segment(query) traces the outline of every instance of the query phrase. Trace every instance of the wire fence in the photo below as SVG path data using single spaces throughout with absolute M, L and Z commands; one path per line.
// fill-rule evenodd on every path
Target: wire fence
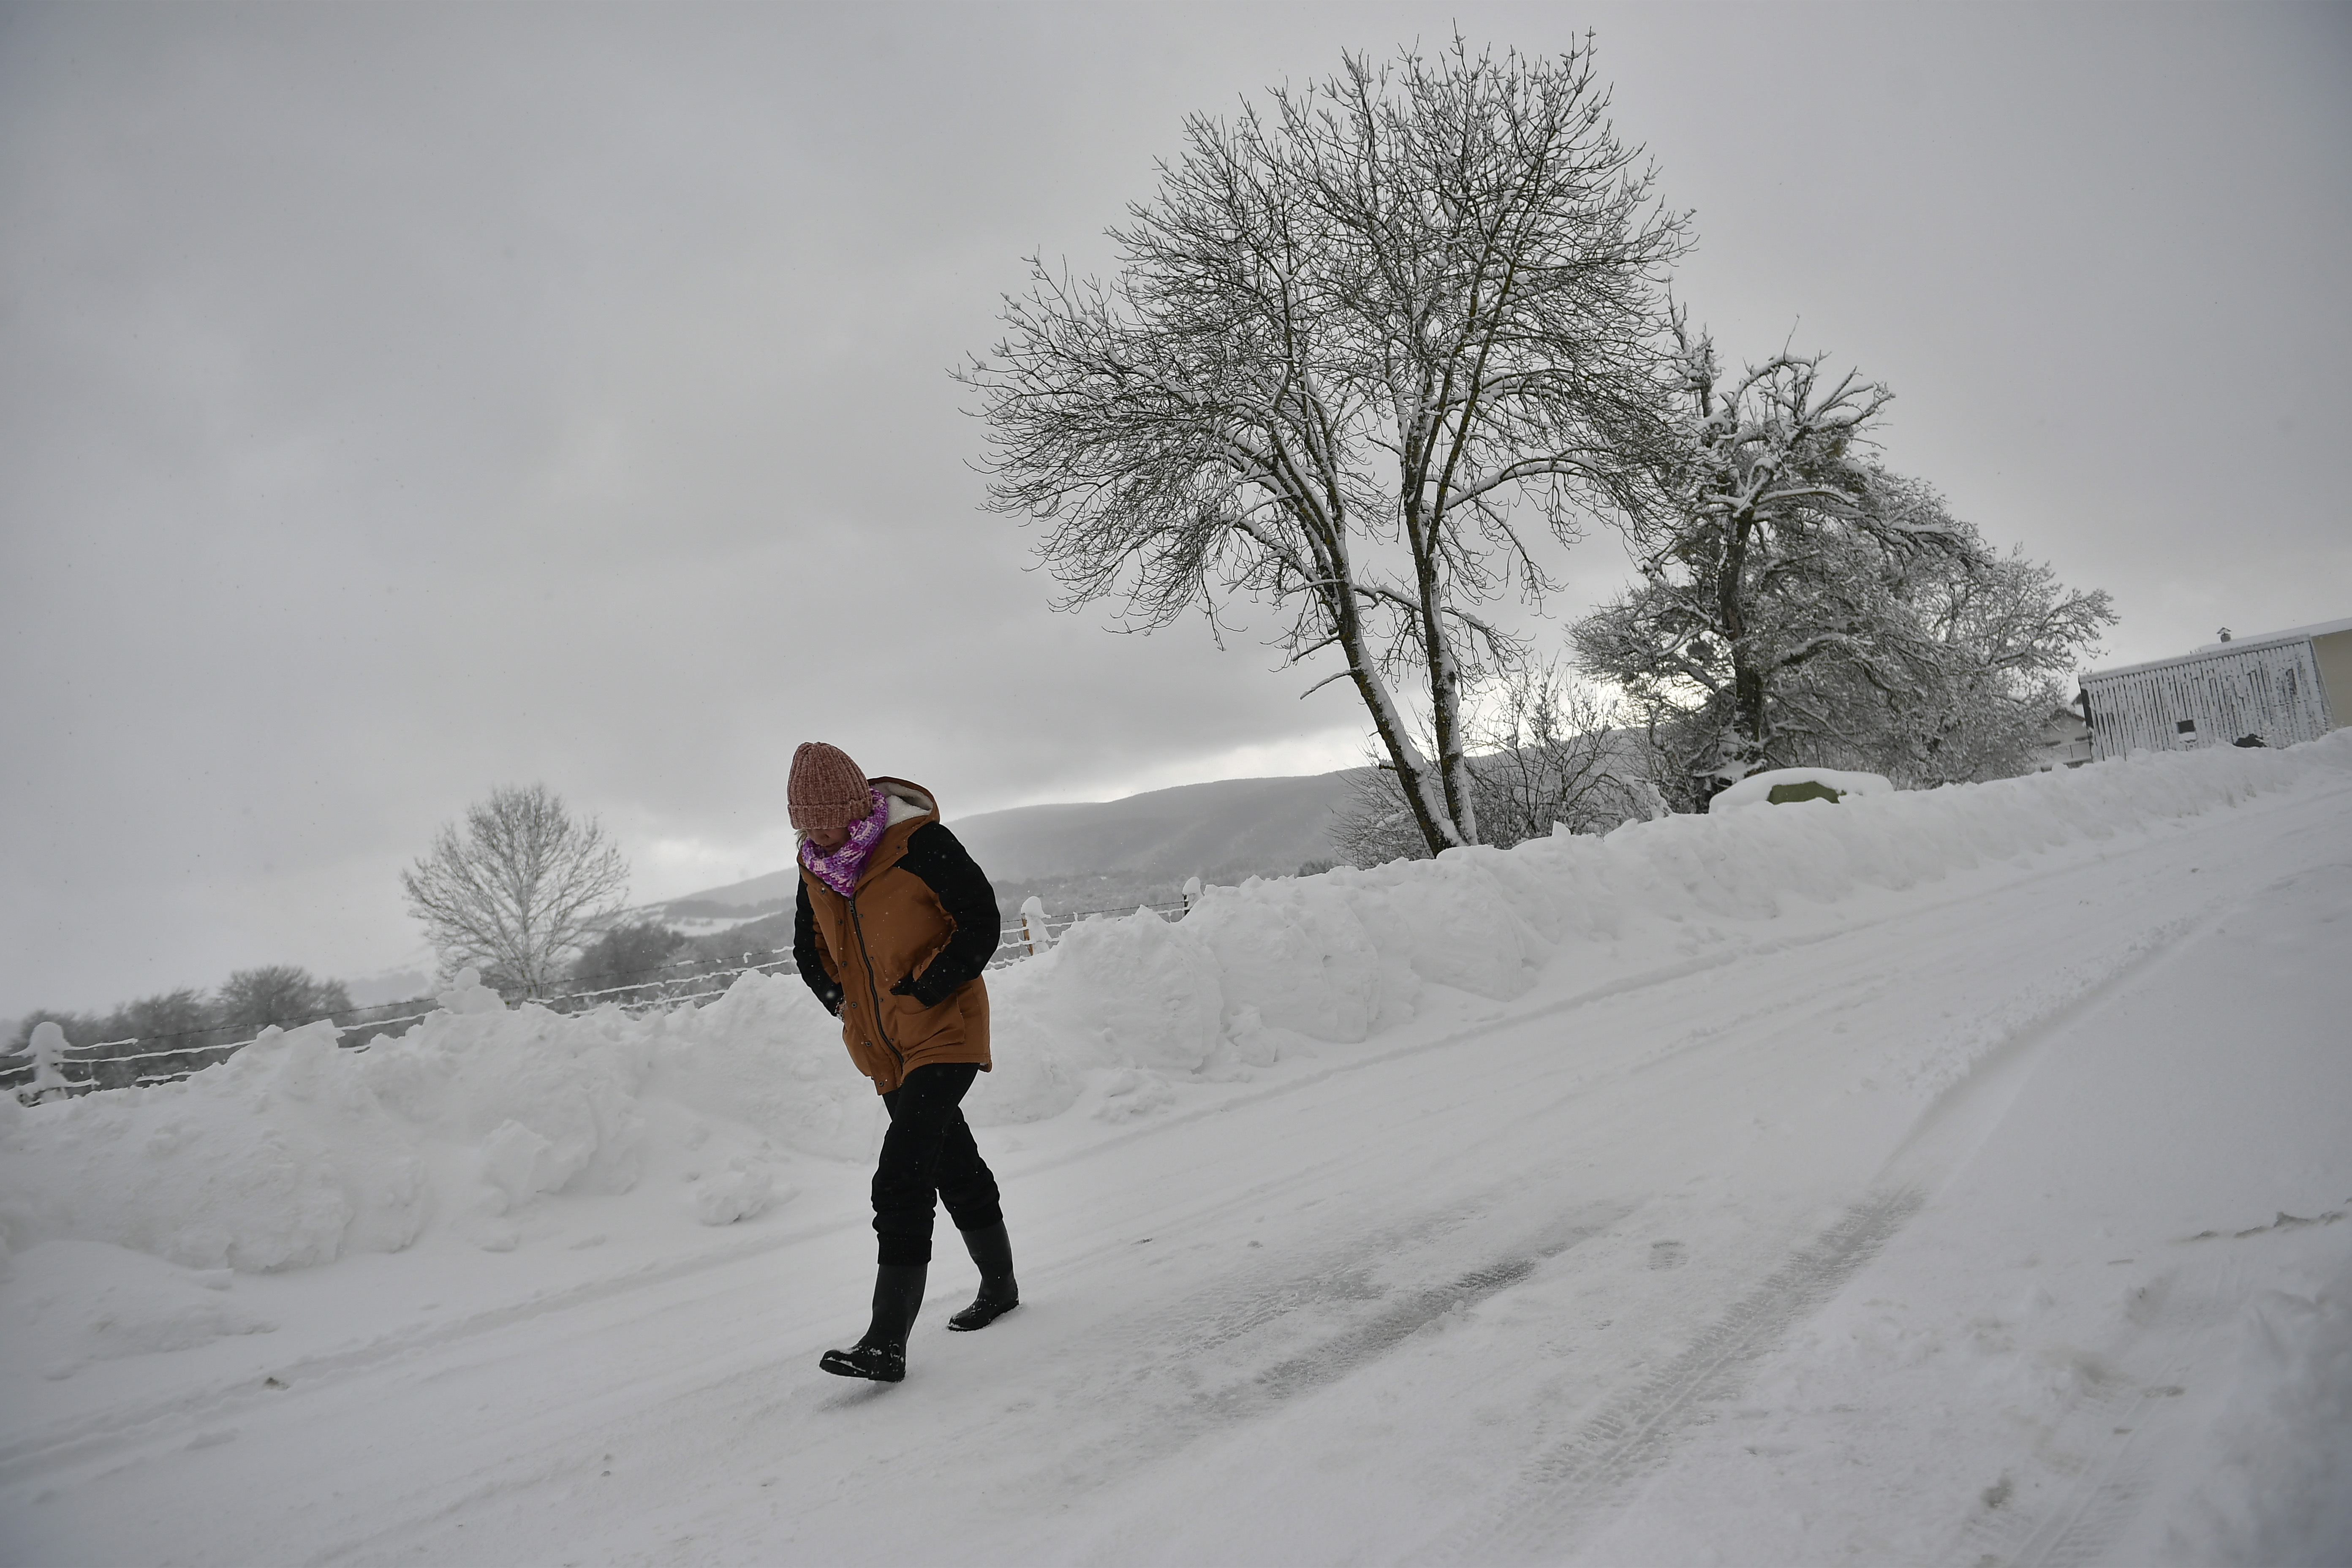
M 25 1100 L 178 1081 L 227 1058 L 263 1036 L 204 1039 L 244 1033 L 234 1026 L 213 1026 L 145 1037 L 64 1045 L 50 1060 L 45 1075 L 29 1045 L 0 1068 L 0 1087 Z M 789 947 L 745 950 L 740 959 L 681 958 L 603 978 L 610 983 L 551 995 L 501 994 L 510 1005 L 537 1005 L 560 1014 L 574 1014 L 610 1005 L 637 1014 L 703 1002 L 720 996 L 744 973 L 774 972 L 795 964 Z M 1048 916 L 1033 898 L 1013 922 L 1004 925 L 987 967 L 992 970 L 1045 951 L 1073 926 L 1090 918 L 1138 912 L 1126 907 Z M 341 1034 L 362 1036 L 342 1048 L 363 1051 L 378 1034 L 421 1020 L 440 1007 L 435 997 L 420 996 L 326 1015 Z M 1184 902 L 1138 906 L 1165 918 L 1182 919 L 1199 890 L 1195 883 Z

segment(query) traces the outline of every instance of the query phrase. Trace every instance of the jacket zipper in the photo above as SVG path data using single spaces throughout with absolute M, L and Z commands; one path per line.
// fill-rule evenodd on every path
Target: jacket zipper
M 883 1011 L 879 1000 L 878 983 L 876 978 L 857 909 L 856 895 L 852 893 L 845 899 L 851 917 L 853 928 L 860 951 L 861 962 L 867 978 L 876 1029 L 885 1046 L 898 1060 L 903 1075 L 906 1064 L 905 1055 L 890 1038 L 883 1020 Z

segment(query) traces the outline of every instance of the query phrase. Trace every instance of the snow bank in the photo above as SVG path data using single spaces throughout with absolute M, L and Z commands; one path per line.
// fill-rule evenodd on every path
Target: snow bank
M 2231 1378 L 2203 1450 L 2210 1471 L 2187 1489 L 2165 1531 L 2168 1557 L 2182 1563 L 2315 1564 L 2352 1562 L 2352 1274 L 2341 1274 L 2309 1293 L 2271 1290 L 2244 1310 Z
M 133 1355 L 191 1349 L 227 1335 L 274 1332 L 278 1325 L 249 1310 L 232 1296 L 233 1276 L 227 1268 L 191 1272 L 140 1252 L 95 1242 L 54 1239 L 37 1246 L 14 1261 L 11 1297 L 18 1310 L 10 1320 L 11 1358 L 49 1379 L 63 1379 L 88 1363 Z
M 1171 925 L 1146 909 L 1124 919 L 1087 921 L 1072 928 L 1049 952 L 990 976 L 992 1040 L 1004 1042 L 991 1079 L 1014 1074 L 1007 1082 L 990 1081 L 976 1110 L 996 1121 L 1038 1120 L 1065 1110 L 1076 1097 L 1076 1085 L 1057 1065 L 1146 1068 L 1178 1072 L 1197 1071 L 1218 1047 L 1222 1013 L 1219 967 L 1215 954 L 1191 924 Z
M 549 1193 L 629 1193 L 640 1184 L 657 1148 L 701 1148 L 716 1121 L 733 1124 L 732 1144 L 696 1162 L 721 1173 L 698 1184 L 681 1215 L 719 1225 L 759 1214 L 778 1194 L 771 1165 L 789 1150 L 861 1152 L 870 1141 L 856 1079 L 843 1085 L 830 1020 L 797 983 L 749 974 L 712 1005 L 636 1018 L 611 1007 L 572 1017 L 530 1006 L 509 1013 L 479 986 L 452 994 L 447 1005 L 398 1037 L 379 1036 L 364 1052 L 341 1048 L 330 1024 L 267 1032 L 249 1047 L 183 1082 L 111 1091 L 24 1109 L 6 1100 L 0 1116 L 0 1224 L 11 1252 L 59 1237 L 106 1242 L 196 1268 L 268 1270 L 326 1263 L 350 1252 L 401 1250 L 436 1225 L 452 1225 L 483 1247 L 504 1250 L 520 1238 L 512 1215 Z
M 564 1017 L 463 986 L 408 1031 L 350 1051 L 325 1024 L 277 1032 L 182 1083 L 103 1092 L 25 1109 L 0 1096 L 0 1232 L 12 1253 L 56 1241 L 101 1242 L 199 1269 L 270 1270 L 323 1264 L 352 1252 L 398 1250 L 444 1228 L 494 1250 L 520 1245 L 529 1212 L 551 1194 L 631 1194 L 654 1168 L 693 1167 L 678 1223 L 731 1224 L 790 1199 L 777 1172 L 797 1156 L 864 1160 L 878 1131 L 876 1097 L 845 1062 L 836 1027 L 793 975 L 747 974 L 711 1005 L 633 1018 L 614 1008 Z M 2352 772 L 2352 731 L 2297 748 L 2154 755 L 1988 784 L 1626 825 L 1604 837 L 1551 837 L 1504 851 L 1473 847 L 1427 860 L 1209 890 L 1181 924 L 1150 914 L 1080 923 L 1051 952 L 990 977 L 997 1066 L 966 1102 L 979 1125 L 1037 1121 L 1087 1103 L 1101 1115 L 1132 1115 L 1169 1101 L 1171 1081 L 1264 1067 L 1307 1041 L 1355 1044 L 1411 1017 L 1433 984 L 1500 1002 L 1523 994 L 1561 949 L 1696 916 L 1770 919 L 1790 897 L 1832 901 L 1865 887 L 1898 889 L 2064 843 L 2101 837 Z

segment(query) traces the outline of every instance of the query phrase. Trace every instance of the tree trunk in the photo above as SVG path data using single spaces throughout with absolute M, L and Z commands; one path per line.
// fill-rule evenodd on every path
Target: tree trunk
M 1403 795 L 1418 827 L 1433 854 L 1460 840 L 1452 833 L 1452 824 L 1433 802 L 1429 763 L 1412 742 L 1409 727 L 1379 673 L 1359 630 L 1353 637 L 1342 632 L 1341 644 L 1349 659 L 1349 674 L 1374 721 L 1375 728 L 1397 773 Z
M 1348 673 L 1374 723 L 1375 731 L 1395 770 L 1417 827 L 1433 852 L 1459 840 L 1447 837 L 1452 826 L 1430 789 L 1429 765 L 1412 741 L 1410 725 L 1379 672 L 1377 655 L 1366 636 L 1353 584 L 1349 581 L 1344 537 L 1320 536 L 1316 542 L 1327 586 L 1318 590 L 1330 624 L 1330 633 L 1348 662 Z
M 1748 640 L 1744 598 L 1744 568 L 1753 520 L 1740 515 L 1728 521 L 1723 570 L 1717 584 L 1717 612 L 1733 667 L 1733 711 L 1731 727 L 1738 742 L 1734 758 L 1745 774 L 1763 760 L 1768 739 L 1767 689 L 1764 671 L 1756 665 Z
M 1734 728 L 1742 747 L 1738 758 L 1745 772 L 1751 772 L 1764 760 L 1767 742 L 1766 685 L 1763 672 L 1749 662 L 1744 649 L 1736 647 L 1734 661 Z
M 1443 618 L 1443 583 L 1437 567 L 1438 521 L 1428 517 L 1419 498 L 1420 473 L 1409 468 L 1405 479 L 1404 530 L 1413 560 L 1416 610 L 1430 691 L 1439 800 L 1420 799 L 1415 813 L 1433 818 L 1423 825 L 1431 854 L 1477 841 L 1475 809 L 1467 782 L 1461 720 L 1461 677 Z

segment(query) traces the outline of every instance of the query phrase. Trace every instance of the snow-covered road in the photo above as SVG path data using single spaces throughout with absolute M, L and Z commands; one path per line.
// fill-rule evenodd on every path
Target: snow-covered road
M 983 1134 L 1018 1247 L 1024 1306 L 982 1335 L 942 1331 L 971 1285 L 948 1231 L 902 1386 L 844 1384 L 814 1363 L 860 1325 L 870 1253 L 858 1161 L 803 1161 L 796 1199 L 754 1220 L 656 1246 L 620 1230 L 623 1198 L 551 1197 L 557 1218 L 519 1252 L 443 1244 L 236 1280 L 220 1297 L 276 1327 L 44 1377 L 17 1352 L 0 1444 L 0 1543 L 9 1563 L 2087 1563 L 2327 1561 L 2352 1542 L 2352 775 L 1924 882 L 1560 949 L 1532 989 L 1506 1003 L 1431 986 L 1415 1018 L 1352 1047 L 1291 1041 L 1274 1068 Z M 0 1304 L 39 1288 L 48 1245 L 23 1254 Z

